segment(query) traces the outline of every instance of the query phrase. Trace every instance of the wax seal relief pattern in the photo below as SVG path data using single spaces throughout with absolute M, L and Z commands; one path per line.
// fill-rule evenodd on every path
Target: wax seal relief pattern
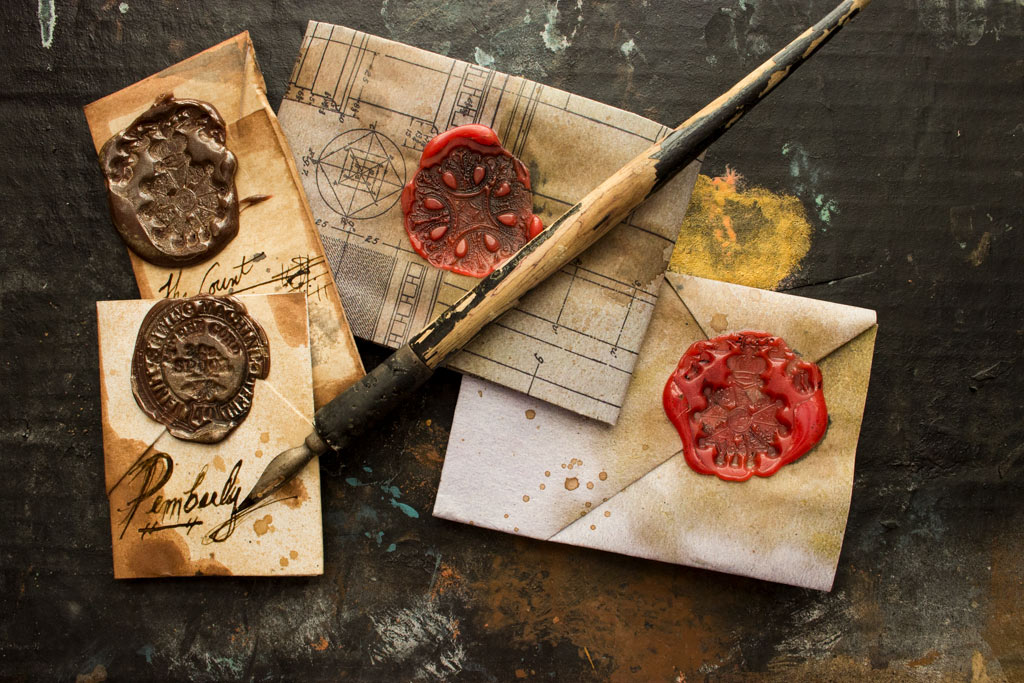
M 115 225 L 130 249 L 145 260 L 160 266 L 188 266 L 217 254 L 238 232 L 238 204 L 234 180 L 237 158 L 226 148 L 226 127 L 219 113 L 210 104 L 192 100 L 178 100 L 166 94 L 124 130 L 106 142 L 100 152 L 100 163 L 106 179 L 110 208 Z
M 500 145 L 495 132 L 486 126 L 471 124 L 453 128 L 430 141 L 423 151 L 418 171 L 404 189 L 401 198 L 406 230 L 413 248 L 434 266 L 465 275 L 483 278 L 544 229 L 540 218 L 532 213 L 532 193 L 528 168 Z
M 695 343 L 685 353 L 665 386 L 662 400 L 667 414 L 680 433 L 685 459 L 692 469 L 703 474 L 713 474 L 727 481 L 744 481 L 755 475 L 766 477 L 801 457 L 823 437 L 828 421 L 820 371 L 816 365 L 799 359 L 781 338 L 760 332 L 741 332 Z
M 147 415 L 167 426 L 170 433 L 180 439 L 205 443 L 215 443 L 222 440 L 245 419 L 251 407 L 255 380 L 267 378 L 270 365 L 269 344 L 264 330 L 247 312 L 245 306 L 235 298 L 203 295 L 192 298 L 163 300 L 152 307 L 140 326 L 132 361 L 131 383 L 136 402 Z

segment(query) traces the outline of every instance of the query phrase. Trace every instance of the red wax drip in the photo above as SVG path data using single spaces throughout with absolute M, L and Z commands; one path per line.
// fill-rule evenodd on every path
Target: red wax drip
M 714 474 L 725 481 L 744 481 L 754 475 L 769 477 L 785 465 L 799 459 L 823 437 L 828 421 L 820 371 L 816 365 L 799 359 L 781 338 L 761 332 L 742 332 L 694 343 L 683 355 L 663 391 L 663 404 L 668 416 L 680 433 L 685 459 L 692 469 L 703 474 Z
M 496 133 L 486 126 L 472 124 L 454 128 L 435 137 L 425 146 L 417 173 L 403 190 L 401 199 L 405 226 L 412 247 L 433 265 L 461 274 L 479 277 L 487 275 L 544 229 L 540 218 L 532 213 L 532 196 L 529 173 L 525 166 L 500 145 Z

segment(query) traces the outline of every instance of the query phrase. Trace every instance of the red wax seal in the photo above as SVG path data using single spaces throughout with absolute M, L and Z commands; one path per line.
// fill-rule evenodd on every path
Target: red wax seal
M 405 187 L 401 197 L 405 228 L 414 250 L 435 266 L 465 275 L 483 278 L 543 230 L 540 218 L 532 213 L 532 193 L 528 169 L 499 143 L 496 133 L 485 125 L 471 124 L 456 127 L 433 138 L 424 149 L 417 173 Z
M 663 404 L 668 416 L 681 434 L 685 459 L 692 469 L 703 474 L 713 474 L 727 481 L 744 481 L 755 475 L 766 477 L 802 456 L 820 440 L 826 430 L 828 418 L 822 388 L 822 377 L 818 366 L 798 358 L 782 339 L 762 332 L 747 331 L 696 342 L 683 355 L 663 391 Z

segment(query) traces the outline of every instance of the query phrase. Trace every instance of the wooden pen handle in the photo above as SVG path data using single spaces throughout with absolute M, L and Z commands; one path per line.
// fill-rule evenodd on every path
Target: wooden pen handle
M 629 162 L 587 195 L 453 305 L 410 341 L 409 345 L 427 367 L 436 368 L 449 356 L 467 343 L 488 323 L 513 306 L 518 299 L 594 243 L 645 199 L 690 163 L 827 41 L 848 21 L 868 4 L 871 0 L 846 0 L 825 17 L 715 100 L 688 119 L 666 137 Z

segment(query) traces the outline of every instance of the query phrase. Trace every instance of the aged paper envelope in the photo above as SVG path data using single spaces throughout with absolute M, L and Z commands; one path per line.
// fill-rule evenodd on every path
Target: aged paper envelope
M 269 200 L 243 209 L 239 218 L 239 234 L 213 259 L 185 268 L 163 268 L 146 262 L 129 252 L 142 298 L 181 297 L 202 294 L 299 291 L 308 295 L 313 367 L 314 399 L 317 407 L 328 401 L 363 374 L 362 366 L 284 135 L 265 95 L 265 87 L 248 33 L 241 34 L 85 107 L 86 116 L 97 152 L 112 135 L 126 127 L 141 113 L 150 107 L 158 96 L 169 93 L 180 99 L 190 98 L 212 103 L 227 124 L 227 146 L 237 157 L 236 185 L 239 199 L 255 195 L 271 195 Z
M 266 380 L 256 380 L 250 414 L 227 438 L 216 444 L 193 443 L 171 437 L 164 425 L 149 418 L 136 403 L 129 380 L 138 327 L 156 300 L 103 301 L 97 303 L 106 485 L 110 506 L 115 578 L 206 575 L 319 575 L 323 568 L 320 485 L 318 465 L 308 466 L 274 498 L 275 502 L 232 519 L 234 505 L 252 488 L 270 458 L 302 441 L 312 428 L 313 411 L 310 354 L 305 296 L 299 292 L 237 297 L 268 335 L 271 366 Z M 164 472 L 165 455 L 171 459 L 170 478 L 158 488 Z
M 669 129 L 650 120 L 557 89 L 336 25 L 310 22 L 279 115 L 293 152 L 355 335 L 397 348 L 479 281 L 435 268 L 413 251 L 404 229 L 399 197 L 403 185 L 414 176 L 424 145 L 435 135 L 457 125 L 480 122 L 496 130 L 503 145 L 530 167 L 534 192 L 534 211 L 548 224 Z M 697 164 L 693 164 L 584 254 L 522 299 L 519 305 L 494 322 L 447 365 L 607 423 L 616 420 L 696 176 Z
M 874 311 L 671 273 L 667 277 L 616 426 L 601 425 L 495 384 L 464 378 L 434 510 L 436 516 L 523 535 L 824 590 L 831 588 L 845 530 L 853 482 L 854 460 L 870 371 L 876 328 Z M 696 340 L 749 329 L 767 331 L 783 337 L 802 357 L 820 364 L 831 426 L 815 449 L 770 477 L 735 483 L 693 472 L 683 459 L 679 434 L 663 412 L 662 389 L 685 350 Z

